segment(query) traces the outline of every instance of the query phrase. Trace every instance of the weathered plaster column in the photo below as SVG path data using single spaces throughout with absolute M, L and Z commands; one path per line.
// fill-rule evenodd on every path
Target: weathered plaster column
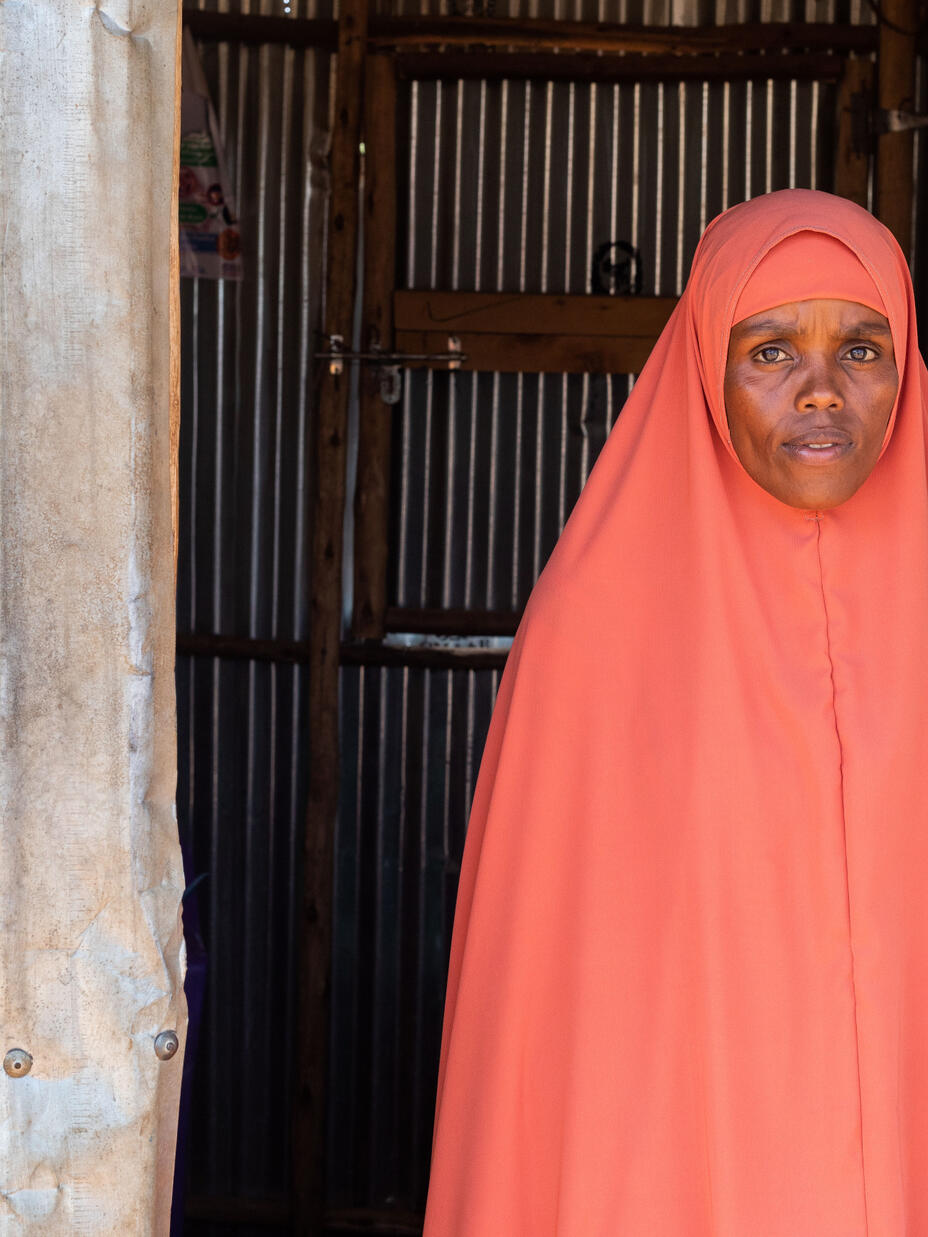
M 173 183 L 177 8 L 171 0 L 4 0 L 0 5 L 0 844 L 0 1057 L 21 1048 L 0 1075 L 0 1235 L 167 1233 L 185 1017 L 179 902 L 183 884 L 174 812 L 173 582 L 170 461 Z M 181 1049 L 168 1061 L 155 1054 L 156 1035 L 176 1030 Z

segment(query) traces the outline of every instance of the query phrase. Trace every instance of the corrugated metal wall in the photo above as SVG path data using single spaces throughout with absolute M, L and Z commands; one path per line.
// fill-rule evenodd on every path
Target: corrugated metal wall
M 460 855 L 478 761 L 498 683 L 498 671 L 362 668 L 342 670 L 344 728 L 342 799 L 336 850 L 336 929 L 333 962 L 334 1035 L 332 1039 L 329 1180 L 332 1207 L 416 1210 L 424 1199 L 435 1087 L 435 1046 L 440 1037 L 447 942 L 451 926 Z
M 177 620 L 181 631 L 294 640 L 307 637 L 307 452 L 312 422 L 314 329 L 318 326 L 326 197 L 325 124 L 328 108 L 328 58 L 286 48 L 203 43 L 200 51 L 218 115 L 242 227 L 245 277 L 242 282 L 182 281 L 181 518 Z M 291 1067 L 294 1028 L 296 940 L 308 733 L 306 668 L 182 655 L 177 668 L 180 757 L 178 813 L 194 874 L 207 874 L 197 894 L 209 958 L 205 1013 L 196 1076 L 189 1184 L 192 1195 L 286 1197 L 289 1175 Z
M 587 292 L 594 253 L 606 241 L 627 240 L 642 252 L 645 293 L 680 291 L 700 229 L 723 206 L 773 187 L 832 184 L 834 88 L 811 83 L 625 83 L 415 82 L 403 86 L 400 105 L 400 279 L 409 287 Z M 206 43 L 201 51 L 222 127 L 242 220 L 246 276 L 241 285 L 186 281 L 183 290 L 182 515 L 178 621 L 182 631 L 286 639 L 306 638 L 306 480 L 313 400 L 313 331 L 319 323 L 328 57 L 308 52 Z M 342 669 L 343 779 L 336 861 L 329 1187 L 332 1207 L 416 1213 L 424 1198 L 447 947 L 467 813 L 499 671 L 375 666 Z M 308 749 L 305 670 L 283 665 L 185 656 L 177 665 L 181 763 L 178 812 L 197 872 L 209 872 L 200 894 L 211 967 L 195 1108 L 191 1189 L 195 1195 L 285 1197 L 287 1189 L 299 854 Z M 629 376 L 417 373 L 408 374 L 394 421 L 390 602 L 400 606 L 519 610 L 631 388 Z M 703 3 L 497 0 L 495 13 L 658 23 L 763 20 L 868 21 L 867 1 Z M 466 3 L 395 1 L 381 12 L 464 12 Z M 304 0 L 291 0 L 291 15 L 328 15 Z M 283 0 L 259 10 L 284 13 Z

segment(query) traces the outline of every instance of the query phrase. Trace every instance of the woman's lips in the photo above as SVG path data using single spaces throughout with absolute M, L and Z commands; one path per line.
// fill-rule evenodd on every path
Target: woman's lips
M 820 466 L 833 463 L 845 456 L 853 449 L 854 443 L 850 435 L 847 431 L 831 427 L 826 427 L 804 431 L 783 443 L 783 447 L 792 458 L 803 463 Z

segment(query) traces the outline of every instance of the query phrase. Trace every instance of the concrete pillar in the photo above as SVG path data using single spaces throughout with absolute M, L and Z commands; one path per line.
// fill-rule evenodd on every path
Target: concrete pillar
M 0 5 L 0 555 L 0 1052 L 9 1072 L 0 1073 L 0 1236 L 167 1233 L 185 1022 L 180 898 L 183 884 L 173 803 L 176 773 L 173 674 L 173 582 L 171 476 L 173 178 L 178 11 L 172 0 L 5 0 Z M 181 1046 L 170 1060 L 156 1055 L 156 1036 L 176 1030 Z

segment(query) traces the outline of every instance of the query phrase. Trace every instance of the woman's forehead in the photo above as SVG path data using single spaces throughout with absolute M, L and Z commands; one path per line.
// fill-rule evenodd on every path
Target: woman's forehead
M 865 304 L 840 298 L 811 298 L 772 306 L 733 323 L 732 336 L 741 338 L 774 330 L 802 334 L 824 329 L 837 336 L 843 337 L 863 332 L 870 334 L 891 336 L 891 327 L 885 315 Z

